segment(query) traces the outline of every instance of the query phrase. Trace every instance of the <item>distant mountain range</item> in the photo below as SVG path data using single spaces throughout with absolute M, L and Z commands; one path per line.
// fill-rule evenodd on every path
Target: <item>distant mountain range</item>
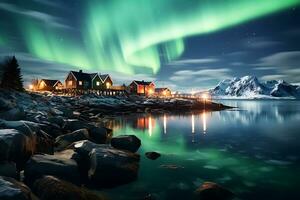
M 283 80 L 273 80 L 269 81 L 261 82 L 254 76 L 243 76 L 245 77 L 238 78 L 236 77 L 232 79 L 226 79 L 222 81 L 214 88 L 209 90 L 209 93 L 215 98 L 222 98 L 226 99 L 230 98 L 230 99 L 234 98 L 247 99 L 271 99 L 269 98 L 276 99 L 280 98 L 289 99 L 300 99 L 300 86 L 294 85 L 288 83 Z

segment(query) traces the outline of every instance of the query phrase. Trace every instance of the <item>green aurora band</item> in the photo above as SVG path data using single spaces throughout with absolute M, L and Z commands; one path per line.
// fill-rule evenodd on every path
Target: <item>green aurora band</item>
M 46 24 L 26 18 L 22 19 L 18 19 L 20 29 L 27 51 L 38 58 L 76 66 L 88 70 L 104 70 L 115 71 L 130 74 L 134 74 L 140 72 L 156 74 L 159 70 L 162 63 L 171 61 L 180 57 L 185 49 L 184 38 L 195 35 L 205 34 L 218 31 L 247 22 L 256 18 L 280 11 L 300 4 L 300 0 L 187 0 L 106 0 L 104 1 L 94 0 L 83 2 L 82 11 L 82 16 L 76 22 L 78 30 L 67 29 L 50 26 Z M 79 31 L 79 34 L 71 34 L 75 31 Z

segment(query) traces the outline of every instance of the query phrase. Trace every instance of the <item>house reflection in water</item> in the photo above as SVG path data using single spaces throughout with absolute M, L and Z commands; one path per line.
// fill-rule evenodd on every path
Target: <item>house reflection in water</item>
M 145 130 L 148 129 L 149 134 L 151 137 L 153 129 L 155 126 L 155 119 L 150 116 L 142 116 L 144 117 L 139 117 L 137 118 L 137 122 L 136 127 L 139 129 Z

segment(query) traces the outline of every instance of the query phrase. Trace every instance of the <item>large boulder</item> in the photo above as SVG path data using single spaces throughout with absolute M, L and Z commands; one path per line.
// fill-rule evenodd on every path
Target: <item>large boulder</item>
M 15 129 L 21 132 L 30 137 L 33 135 L 33 131 L 34 131 L 36 127 L 33 125 L 36 123 L 31 123 L 27 121 L 12 121 L 0 120 L 0 128 L 3 129 Z
M 59 127 L 63 127 L 65 123 L 64 118 L 60 116 L 50 116 L 52 117 L 48 117 L 48 121 L 53 124 L 57 124 Z
M 52 154 L 54 153 L 54 142 L 52 137 L 42 130 L 41 130 L 36 133 L 37 136 L 36 141 L 36 149 L 35 153 L 39 153 Z
M 229 200 L 234 198 L 234 193 L 227 189 L 221 186 L 216 183 L 212 182 L 204 182 L 195 192 L 197 199 L 206 200 Z
M 89 128 L 89 134 L 90 140 L 96 143 L 100 144 L 104 144 L 106 143 L 108 138 L 112 132 L 111 130 L 103 127 L 93 127 Z
M 37 180 L 36 180 L 33 186 L 33 190 L 36 195 L 41 199 L 39 200 L 94 200 L 104 200 L 105 198 L 94 193 L 90 191 L 83 187 L 79 187 L 69 182 L 64 181 L 52 176 L 46 176 L 42 178 Z
M 0 164 L 0 176 L 2 176 L 14 178 L 18 179 L 19 177 L 19 175 L 17 171 L 16 164 L 14 162 L 8 161 L 1 161 Z
M 24 170 L 25 182 L 29 184 L 30 185 L 37 179 L 42 177 L 46 175 L 52 175 L 71 182 L 77 184 L 80 182 L 80 177 L 77 164 L 75 160 L 71 159 L 58 155 L 51 155 L 43 154 L 45 155 L 40 154 L 42 155 L 35 155 L 30 158 L 26 165 Z
M 63 135 L 60 136 L 56 138 L 55 142 L 55 146 L 57 150 L 61 150 L 65 149 L 65 148 L 73 143 L 81 140 L 85 140 L 89 139 L 89 133 L 87 129 L 81 129 L 74 131 L 74 132 Z
M 53 154 L 53 146 L 54 146 L 53 142 L 52 137 L 42 130 L 45 126 L 42 124 L 37 123 L 29 121 L 9 121 L 1 120 L 0 123 L 0 128 L 13 129 L 15 129 L 19 131 L 29 137 L 31 142 L 34 153 L 38 152 L 39 153 L 44 153 Z
M 88 140 L 81 140 L 83 141 L 79 141 L 72 144 L 71 147 L 73 149 L 79 154 L 84 157 L 89 157 L 89 155 L 92 150 L 92 149 L 96 148 L 107 147 L 107 145 L 96 144 Z
M 84 141 L 79 141 L 72 144 L 70 147 L 71 148 L 77 153 L 77 156 L 73 156 L 72 158 L 77 162 L 81 177 L 81 178 L 84 182 L 88 182 L 88 171 L 90 168 L 90 157 L 89 155 L 93 148 L 100 148 L 103 146 L 99 144 L 96 144 L 88 140 L 82 140 Z
M 6 161 L 4 160 L 13 161 L 17 164 L 18 169 L 21 169 L 30 156 L 34 153 L 35 149 L 35 145 L 34 145 L 32 140 L 28 137 L 19 131 L 15 129 L 1 129 L 0 132 L 0 161 Z
M 2 112 L 0 112 L 0 117 L 1 119 L 10 120 L 20 120 L 25 118 L 25 113 L 23 108 L 21 107 L 16 107 L 14 108 L 13 108 L 9 110 Z
M 128 151 L 124 151 L 113 148 L 107 145 L 101 145 L 101 147 L 95 148 L 90 152 L 90 161 L 91 165 L 88 173 L 90 181 L 95 184 L 101 187 L 111 187 L 130 182 L 135 180 L 138 176 L 139 162 L 140 158 L 138 154 L 132 153 Z
M 119 135 L 121 136 L 113 137 L 111 140 L 111 145 L 115 148 L 125 150 L 127 150 L 131 152 L 136 152 L 139 148 L 141 145 L 141 140 L 134 135 Z
M 36 199 L 29 188 L 25 185 L 23 183 L 19 182 L 12 178 L 6 177 L 1 177 L 0 175 L 0 199 L 3 200 L 32 200 Z
M 93 127 L 93 126 L 83 121 L 76 119 L 68 119 L 64 121 L 66 122 L 65 123 L 63 127 L 64 130 L 73 132 L 74 131 L 81 129 L 85 129 Z

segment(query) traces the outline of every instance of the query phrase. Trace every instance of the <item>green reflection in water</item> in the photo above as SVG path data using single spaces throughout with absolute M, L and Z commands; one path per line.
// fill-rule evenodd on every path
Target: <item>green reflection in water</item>
M 142 146 L 139 151 L 141 155 L 141 165 L 139 178 L 136 182 L 110 190 L 105 191 L 110 195 L 123 199 L 127 199 L 123 194 L 133 194 L 147 192 L 157 194 L 161 199 L 170 198 L 170 194 L 175 192 L 179 197 L 182 194 L 187 195 L 200 186 L 203 181 L 213 181 L 221 184 L 229 188 L 241 196 L 256 192 L 275 191 L 278 189 L 285 192 L 295 192 L 297 187 L 300 183 L 297 177 L 300 175 L 300 170 L 298 166 L 272 163 L 268 163 L 266 160 L 258 159 L 254 157 L 246 156 L 241 153 L 231 151 L 212 146 L 208 148 L 197 144 L 190 143 L 185 140 L 191 140 L 192 134 L 188 138 L 184 131 L 180 130 L 165 132 L 169 127 L 164 127 L 169 123 L 163 118 L 144 117 L 141 128 L 137 119 L 137 124 L 125 125 L 114 129 L 114 135 L 129 134 L 134 134 L 142 140 Z M 155 161 L 145 158 L 144 153 L 148 151 L 156 151 L 161 153 L 162 157 Z M 170 164 L 180 167 L 176 170 L 162 168 L 161 165 L 167 165 Z M 119 190 L 122 198 L 119 196 Z

